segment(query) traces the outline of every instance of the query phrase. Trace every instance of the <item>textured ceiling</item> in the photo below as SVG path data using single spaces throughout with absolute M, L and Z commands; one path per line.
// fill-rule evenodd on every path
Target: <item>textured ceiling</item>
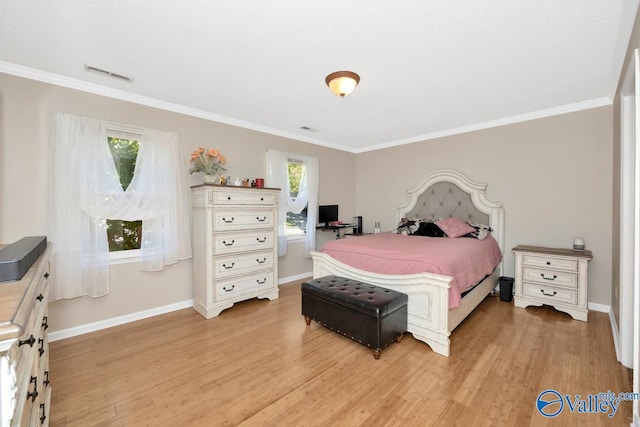
M 638 5 L 638 0 L 413 0 L 393 1 L 371 0 L 231 0 L 131 1 L 59 0 L 51 2 L 0 0 L 0 72 L 15 74 L 284 136 L 350 151 L 359 152 L 548 115 L 609 104 L 614 94 Z M 341 99 L 330 92 L 323 81 L 328 73 L 345 69 L 360 73 L 361 82 L 352 95 Z M 85 64 L 135 78 L 131 83 L 84 71 Z

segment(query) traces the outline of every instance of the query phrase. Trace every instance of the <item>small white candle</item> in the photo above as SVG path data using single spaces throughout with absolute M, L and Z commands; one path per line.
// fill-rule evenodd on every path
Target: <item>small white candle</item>
M 575 237 L 573 241 L 573 245 L 574 249 L 579 250 L 584 250 L 585 248 L 585 242 L 583 238 L 579 237 Z

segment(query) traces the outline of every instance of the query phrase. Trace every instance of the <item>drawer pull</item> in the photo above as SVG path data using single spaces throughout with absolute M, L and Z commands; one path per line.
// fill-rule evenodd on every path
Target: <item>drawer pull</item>
M 551 265 L 551 262 L 550 261 L 546 261 L 546 265 Z
M 45 331 L 46 330 L 48 329 L 48 317 L 46 316 L 45 317 L 44 315 L 43 320 L 41 325 Z
M 223 290 L 226 292 L 230 292 L 234 290 L 235 286 L 236 285 L 232 285 L 231 288 L 227 289 L 226 286 L 223 286 Z
M 41 294 L 39 294 L 36 298 L 40 303 L 44 298 L 45 297 Z
M 222 217 L 222 221 L 226 223 L 227 224 L 233 223 L 235 219 L 236 218 L 232 217 L 230 218 L 232 219 L 228 220 L 224 217 Z
M 42 403 L 40 405 L 41 412 L 41 416 L 39 418 L 41 425 L 44 424 L 45 421 L 47 417 L 46 417 L 45 413 L 46 413 L 45 409 L 45 405 L 46 404 Z
M 39 351 L 39 356 L 42 357 L 42 356 L 45 352 L 44 347 L 44 339 L 38 339 L 39 346 L 38 353 Z
M 228 196 L 227 199 L 229 202 L 231 200 L 231 196 Z
M 256 279 L 257 284 L 261 285 L 262 284 L 266 283 L 267 282 L 267 278 L 264 278 L 262 281 L 258 279 Z
M 231 240 L 230 244 L 229 242 L 228 244 L 226 240 L 223 240 L 222 243 L 226 246 L 228 247 L 233 245 L 235 242 L 235 240 Z
M 38 395 L 37 386 L 37 377 L 31 376 L 30 383 L 34 383 L 33 391 L 31 392 L 27 392 L 27 399 L 31 398 L 31 402 L 34 403 Z
M 541 288 L 541 293 L 546 296 L 550 297 L 554 297 L 557 293 L 556 291 L 553 291 L 553 293 L 544 293 L 546 292 L 542 289 Z
M 262 219 L 258 217 L 256 217 L 256 219 L 258 222 L 262 222 L 266 221 L 267 217 L 265 216 L 263 216 Z
M 234 267 L 235 263 L 236 262 L 232 262 L 230 266 L 227 266 L 227 265 L 223 263 L 222 265 L 225 269 L 229 270 L 227 269 L 232 269 Z
M 552 281 L 556 279 L 557 277 L 557 275 L 553 275 L 553 277 L 547 277 L 542 273 L 540 273 L 541 277 L 545 280 Z
M 49 276 L 49 272 L 45 272 L 44 277 L 46 280 Z
M 264 201 L 264 197 L 262 197 L 261 196 L 260 201 Z
M 265 257 L 264 256 L 262 260 L 256 259 L 256 262 L 259 264 L 264 264 L 266 262 L 267 258 Z
M 49 378 L 49 372 L 48 370 L 44 372 L 45 380 L 43 381 L 43 385 L 46 387 L 48 387 L 50 383 Z
M 19 340 L 18 345 L 19 343 L 19 347 L 25 344 L 27 344 L 31 347 L 32 347 L 36 340 L 34 336 L 33 335 L 29 335 L 31 336 L 26 340 Z
M 256 238 L 256 239 L 259 243 L 263 243 L 266 242 L 267 238 L 268 237 L 265 237 L 261 240 L 260 238 Z

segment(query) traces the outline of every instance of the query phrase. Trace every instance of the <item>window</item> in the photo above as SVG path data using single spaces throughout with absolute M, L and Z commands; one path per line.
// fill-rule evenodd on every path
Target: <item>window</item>
M 307 206 L 299 213 L 287 212 L 286 227 L 286 232 L 287 238 L 302 238 L 306 235 L 307 213 Z M 304 170 L 304 163 L 294 159 L 288 159 L 288 176 L 290 196 L 294 201 L 297 196 Z
M 127 189 L 133 177 L 139 148 L 139 141 L 132 139 L 128 139 L 112 136 L 108 136 L 108 143 L 123 190 Z M 110 252 L 134 250 L 138 250 L 141 246 L 142 228 L 142 221 L 127 221 L 116 219 L 107 219 L 107 238 Z
M 184 161 L 187 157 L 182 154 L 177 133 L 123 125 L 116 128 L 110 123 L 91 118 L 61 113 L 54 113 L 51 126 L 50 163 L 50 194 L 48 206 L 51 221 L 48 234 L 55 243 L 51 265 L 64 280 L 57 280 L 50 292 L 50 299 L 67 299 L 82 296 L 100 297 L 109 294 L 109 270 L 112 263 L 137 261 L 141 271 L 162 271 L 166 266 L 191 257 L 191 237 L 189 219 L 189 196 Z M 140 242 L 140 249 L 109 251 L 106 219 L 143 220 L 144 237 Z M 118 161 L 119 172 L 111 157 L 108 137 L 140 142 L 135 164 L 131 163 L 126 167 Z M 127 167 L 130 180 L 124 179 L 127 190 L 123 190 L 120 176 L 125 177 Z M 123 244 L 126 239 L 123 231 L 114 233 Z M 128 141 L 120 148 L 135 148 Z M 125 158 L 116 150 L 116 159 Z M 114 149 L 119 146 L 112 140 Z M 125 261 L 111 262 L 116 259 Z

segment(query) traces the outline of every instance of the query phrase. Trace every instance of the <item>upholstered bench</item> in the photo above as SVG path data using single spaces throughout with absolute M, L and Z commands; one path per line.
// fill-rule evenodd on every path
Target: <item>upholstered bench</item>
M 396 291 L 350 279 L 336 276 L 328 276 L 302 283 L 301 287 L 302 303 L 302 313 L 308 326 L 312 319 L 326 327 L 366 346 L 372 350 L 375 359 L 379 359 L 381 351 L 394 341 L 400 342 L 407 328 L 407 295 Z

